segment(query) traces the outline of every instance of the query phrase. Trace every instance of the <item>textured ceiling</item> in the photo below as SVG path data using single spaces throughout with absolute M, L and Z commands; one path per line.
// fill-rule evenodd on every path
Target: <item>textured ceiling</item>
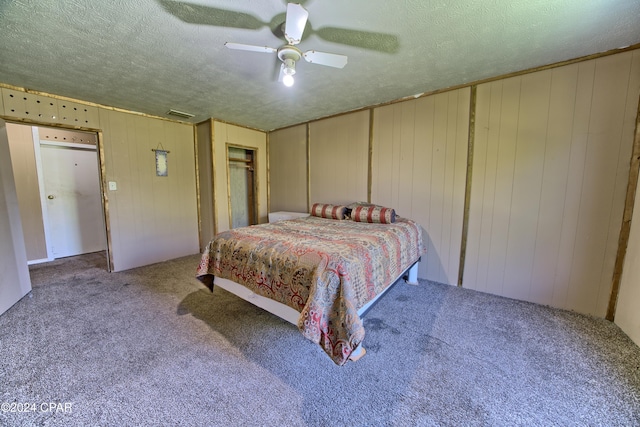
M 298 46 L 303 51 L 311 49 L 349 56 L 344 70 L 299 61 L 295 85 L 289 89 L 278 82 L 277 55 L 225 49 L 225 41 L 275 47 L 285 44 L 278 36 L 287 9 L 285 0 L 0 0 L 0 82 L 7 84 L 164 117 L 170 108 L 195 114 L 192 122 L 213 118 L 264 130 L 270 130 L 430 91 L 640 43 L 640 0 L 310 0 L 300 2 L 309 11 L 309 21 L 302 41 Z

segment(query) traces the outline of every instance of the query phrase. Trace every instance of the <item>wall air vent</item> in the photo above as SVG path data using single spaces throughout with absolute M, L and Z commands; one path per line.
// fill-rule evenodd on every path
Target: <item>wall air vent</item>
M 189 119 L 193 117 L 194 117 L 194 115 L 189 113 L 184 112 L 172 109 L 167 112 L 168 115 L 176 116 L 182 118 Z

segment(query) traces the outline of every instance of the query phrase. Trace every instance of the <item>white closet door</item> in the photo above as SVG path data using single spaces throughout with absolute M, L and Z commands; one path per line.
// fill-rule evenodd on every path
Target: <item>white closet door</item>
M 100 191 L 97 155 L 95 150 L 88 150 L 46 145 L 41 145 L 42 168 L 49 225 L 49 246 L 55 258 L 63 257 L 104 250 L 106 247 Z

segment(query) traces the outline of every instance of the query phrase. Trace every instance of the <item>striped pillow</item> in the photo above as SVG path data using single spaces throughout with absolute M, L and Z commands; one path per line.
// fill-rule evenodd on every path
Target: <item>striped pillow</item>
M 351 219 L 357 222 L 380 223 L 387 224 L 395 222 L 396 218 L 395 209 L 372 205 L 367 206 L 363 205 L 358 205 L 353 208 L 351 212 Z
M 314 203 L 311 210 L 310 214 L 313 216 L 330 219 L 334 219 L 341 220 L 345 218 L 346 206 L 328 204 Z

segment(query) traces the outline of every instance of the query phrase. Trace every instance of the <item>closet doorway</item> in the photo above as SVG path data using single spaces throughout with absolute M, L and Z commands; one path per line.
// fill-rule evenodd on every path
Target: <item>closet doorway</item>
M 258 218 L 256 175 L 256 150 L 247 148 L 227 145 L 227 165 L 230 223 L 232 229 L 257 224 Z

